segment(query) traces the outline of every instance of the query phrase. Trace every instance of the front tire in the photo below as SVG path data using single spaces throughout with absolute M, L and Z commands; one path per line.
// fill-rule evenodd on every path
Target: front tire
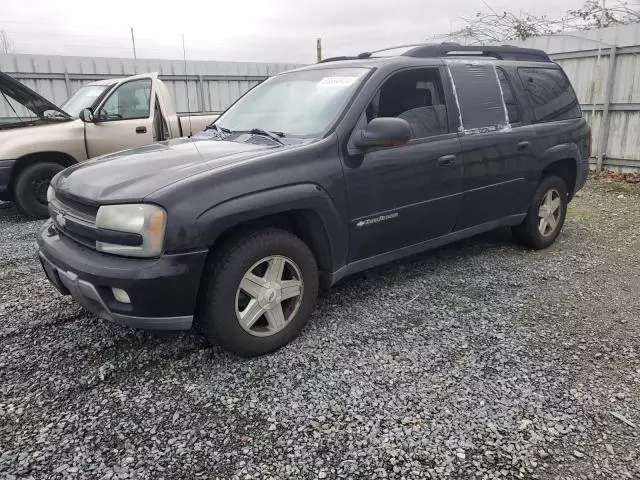
M 523 223 L 512 229 L 515 238 L 521 243 L 531 248 L 538 249 L 544 249 L 553 244 L 561 231 L 566 215 L 568 200 L 567 188 L 564 180 L 556 176 L 549 176 L 542 179 L 534 195 L 526 217 Z
M 33 217 L 42 219 L 49 216 L 47 200 L 47 192 L 51 179 L 66 167 L 59 164 L 51 162 L 38 162 L 25 168 L 19 175 L 14 188 L 14 196 L 21 209 L 27 214 Z
M 248 234 L 221 252 L 206 268 L 203 280 L 203 289 L 197 322 L 199 328 L 211 342 L 220 344 L 223 348 L 240 355 L 250 357 L 264 354 L 277 350 L 295 338 L 303 328 L 314 309 L 318 290 L 318 271 L 314 256 L 304 242 L 289 232 L 278 229 L 267 229 Z

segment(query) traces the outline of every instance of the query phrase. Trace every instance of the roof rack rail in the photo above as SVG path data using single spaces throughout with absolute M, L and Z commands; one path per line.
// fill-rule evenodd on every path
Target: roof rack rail
M 491 57 L 501 60 L 532 61 L 537 62 L 550 62 L 552 61 L 546 52 L 536 49 L 517 47 L 508 45 L 494 46 L 467 46 L 449 42 L 438 44 L 424 44 L 411 49 L 404 53 L 403 56 L 423 58 L 433 58 L 449 56 L 453 57 L 475 55 Z
M 318 63 L 324 63 L 338 61 L 350 60 L 354 60 L 360 58 L 357 56 L 335 56 L 337 57 L 332 57 L 324 59 L 323 59 Z
M 479 56 L 490 57 L 502 60 L 508 60 L 542 62 L 550 62 L 552 61 L 546 52 L 538 49 L 525 48 L 508 45 L 492 46 L 484 46 L 476 45 L 470 46 L 452 42 L 444 42 L 437 44 L 410 44 L 395 46 L 358 54 L 357 56 L 341 56 L 324 59 L 319 63 L 347 60 L 367 59 L 372 57 L 376 53 L 403 48 L 411 48 L 402 54 L 404 56 L 419 58 L 429 58 L 467 56 Z

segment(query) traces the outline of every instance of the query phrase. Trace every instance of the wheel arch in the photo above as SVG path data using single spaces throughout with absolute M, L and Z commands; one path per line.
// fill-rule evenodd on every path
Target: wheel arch
M 574 144 L 560 144 L 549 149 L 543 154 L 544 161 L 540 173 L 538 181 L 542 180 L 545 176 L 552 175 L 556 175 L 563 179 L 567 187 L 569 198 L 571 198 L 575 192 L 578 172 L 578 160 L 580 157 L 580 152 L 578 146 Z
M 41 162 L 50 162 L 59 164 L 64 167 L 68 167 L 76 163 L 77 163 L 76 159 L 67 153 L 56 151 L 43 151 L 45 152 L 30 153 L 16 159 L 16 162 L 13 167 L 11 177 L 9 183 L 9 191 L 13 192 L 15 184 L 21 173 L 29 166 Z
M 241 196 L 217 205 L 205 211 L 198 217 L 199 235 L 210 251 L 209 256 L 213 257 L 230 242 L 251 231 L 271 227 L 280 228 L 296 235 L 307 244 L 317 261 L 323 286 L 329 280 L 333 271 L 345 264 L 347 253 L 347 239 L 337 208 L 325 190 L 314 184 L 300 184 L 292 186 L 274 189 Z

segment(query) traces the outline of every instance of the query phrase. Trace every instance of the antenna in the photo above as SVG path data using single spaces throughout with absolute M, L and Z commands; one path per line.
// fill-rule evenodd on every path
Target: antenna
M 188 137 L 192 137 L 192 126 L 191 119 L 190 104 L 189 87 L 187 71 L 186 52 L 185 45 L 184 34 L 182 34 L 183 59 L 184 63 L 185 73 L 185 78 L 187 98 L 187 110 L 189 122 L 189 133 Z

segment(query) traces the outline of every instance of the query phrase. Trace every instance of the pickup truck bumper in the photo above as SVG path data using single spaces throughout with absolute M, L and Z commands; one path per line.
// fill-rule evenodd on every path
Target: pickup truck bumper
M 191 328 L 196 304 L 196 299 L 202 270 L 206 260 L 207 251 L 202 251 L 168 255 L 153 259 L 126 258 L 100 253 L 78 244 L 60 234 L 49 219 L 41 228 L 38 237 L 38 255 L 47 278 L 64 295 L 70 295 L 83 307 L 101 318 L 132 327 L 155 330 L 186 330 Z M 111 288 L 125 289 L 132 303 L 122 303 L 115 299 Z
M 9 184 L 11 177 L 12 171 L 16 160 L 0 160 L 0 200 L 8 200 L 10 192 L 9 191 Z

